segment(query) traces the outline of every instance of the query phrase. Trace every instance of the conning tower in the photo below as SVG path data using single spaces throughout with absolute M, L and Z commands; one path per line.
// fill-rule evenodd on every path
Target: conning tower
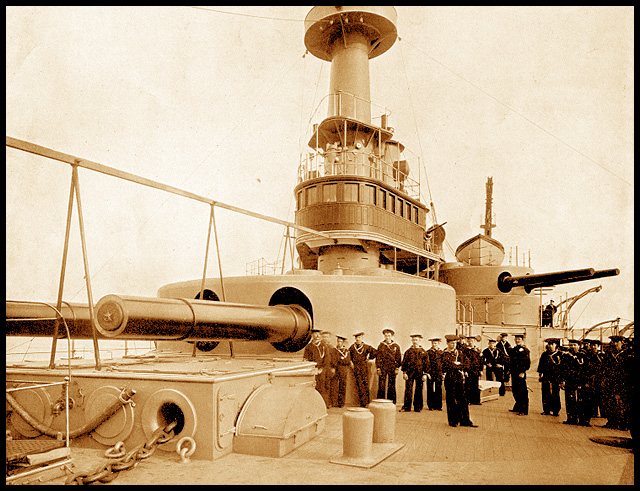
M 296 223 L 325 233 L 324 238 L 305 232 L 297 236 L 296 245 L 303 269 L 319 270 L 325 274 L 357 274 L 377 268 L 392 269 L 411 274 L 434 277 L 435 263 L 441 261 L 425 237 L 426 216 L 429 211 L 419 200 L 419 182 L 412 179 L 402 143 L 393 139 L 393 129 L 388 124 L 388 111 L 372 118 L 372 104 L 370 98 L 369 61 L 392 48 L 397 36 L 395 8 L 385 6 L 361 7 L 317 6 L 311 9 L 305 20 L 305 45 L 310 53 L 320 59 L 331 63 L 330 86 L 327 98 L 327 115 L 321 122 L 314 124 L 308 144 L 311 151 L 303 157 L 296 189 Z

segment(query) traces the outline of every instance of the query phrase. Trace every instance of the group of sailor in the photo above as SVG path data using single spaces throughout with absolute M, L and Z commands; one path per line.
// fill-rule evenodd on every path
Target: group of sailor
M 352 370 L 360 407 L 367 407 L 370 401 L 369 378 L 369 363 L 374 360 L 378 377 L 377 398 L 396 402 L 396 378 L 401 370 L 405 384 L 404 399 L 400 412 L 422 411 L 424 402 L 423 388 L 426 388 L 426 402 L 429 410 L 443 410 L 442 389 L 444 383 L 448 425 L 476 427 L 469 418 L 469 405 L 480 405 L 479 381 L 485 367 L 487 380 L 500 382 L 499 394 L 504 397 L 510 377 L 514 404 L 510 411 L 520 415 L 528 415 L 529 399 L 526 378 L 531 365 L 530 353 L 521 334 L 514 335 L 515 345 L 511 346 L 505 332 L 490 340 L 483 351 L 475 344 L 483 338 L 476 336 L 445 335 L 446 349 L 440 349 L 441 338 L 430 338 L 431 347 L 425 350 L 421 345 L 423 335 L 418 333 L 411 335 L 411 345 L 404 353 L 394 340 L 395 330 L 388 328 L 382 331 L 384 338 L 376 348 L 364 342 L 364 332 L 354 332 L 354 343 L 347 347 L 347 336 L 336 334 L 336 346 L 331 343 L 332 333 L 313 329 L 311 342 L 305 347 L 304 358 L 317 364 L 316 387 L 328 407 L 344 407 L 348 373 Z M 621 336 L 610 336 L 612 342 L 603 351 L 598 340 L 570 340 L 565 347 L 558 338 L 548 338 L 537 368 L 542 388 L 543 415 L 558 415 L 561 408 L 560 389 L 565 391 L 566 424 L 590 426 L 590 419 L 599 415 L 608 419 L 606 427 L 625 430 L 630 427 L 633 386 L 631 371 L 633 360 L 632 342 Z
M 445 388 L 448 418 L 450 426 L 476 426 L 469 419 L 468 404 L 480 404 L 480 391 L 478 383 L 483 367 L 483 359 L 479 348 L 474 345 L 481 337 L 460 337 L 453 335 L 446 335 L 447 349 L 440 349 L 441 338 L 430 338 L 431 348 L 425 349 L 421 346 L 422 334 L 411 334 L 412 345 L 403 353 L 398 343 L 393 341 L 394 329 L 383 329 L 384 340 L 376 348 L 364 342 L 364 332 L 354 333 L 355 342 L 347 348 L 345 336 L 337 335 L 335 348 L 331 343 L 331 332 L 312 330 L 312 339 L 305 349 L 303 359 L 317 363 L 316 388 L 323 398 L 327 407 L 343 407 L 345 402 L 346 382 L 349 366 L 353 371 L 359 406 L 366 407 L 370 403 L 368 361 L 375 360 L 378 383 L 377 398 L 390 400 L 396 404 L 396 377 L 402 370 L 405 383 L 404 399 L 401 411 L 412 411 L 419 412 L 423 409 L 424 399 L 423 387 L 426 387 L 426 400 L 428 409 L 441 411 L 443 406 L 442 393 L 443 381 Z
M 601 341 L 593 339 L 571 339 L 563 346 L 558 338 L 548 338 L 537 368 L 542 386 L 543 415 L 557 415 L 561 407 L 560 389 L 564 389 L 567 420 L 563 423 L 573 425 L 591 426 L 590 420 L 595 417 L 607 418 L 606 428 L 626 430 L 631 428 L 632 398 L 634 385 L 632 370 L 634 357 L 633 340 L 619 335 L 609 336 L 611 342 L 607 345 L 602 345 Z

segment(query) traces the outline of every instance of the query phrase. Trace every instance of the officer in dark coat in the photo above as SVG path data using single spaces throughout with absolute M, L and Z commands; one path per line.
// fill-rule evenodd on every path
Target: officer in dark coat
M 349 348 L 349 350 L 358 397 L 359 403 L 361 407 L 367 407 L 370 401 L 369 376 L 369 370 L 368 361 L 376 358 L 376 350 L 371 346 L 363 342 L 364 332 L 360 332 L 354 333 L 355 341 Z
M 527 382 L 526 381 L 526 372 L 530 367 L 530 351 L 524 344 L 524 336 L 520 334 L 514 335 L 516 345 L 511 349 L 510 358 L 510 369 L 512 380 L 512 392 L 514 399 L 514 405 L 511 411 L 521 415 L 527 415 L 529 403 Z
M 604 396 L 608 420 L 604 427 L 614 429 L 627 430 L 628 428 L 624 417 L 626 402 L 625 400 L 628 392 L 625 381 L 624 361 L 626 356 L 623 347 L 624 337 L 619 335 L 608 336 L 612 341 L 606 352 L 604 364 L 605 379 L 604 388 Z
M 325 369 L 325 365 L 326 349 L 324 344 L 322 343 L 320 330 L 314 329 L 311 330 L 312 338 L 305 348 L 302 359 L 316 363 L 315 388 L 321 395 L 326 403 L 326 396 L 325 392 L 326 388 L 327 373 Z
M 402 360 L 402 354 L 400 346 L 393 341 L 392 337 L 395 333 L 393 329 L 387 328 L 382 331 L 385 339 L 378 345 L 376 360 L 376 366 L 378 378 L 378 387 L 377 398 L 391 400 L 395 405 L 396 401 L 396 377 L 399 371 Z
M 476 341 L 481 341 L 481 335 L 476 336 L 467 336 L 467 345 L 465 354 L 468 359 L 467 376 L 465 379 L 465 387 L 468 403 L 472 405 L 480 405 L 480 394 L 479 381 L 483 366 L 482 354 L 480 350 L 475 344 Z
M 510 356 L 511 346 L 507 339 L 508 335 L 507 333 L 501 333 L 497 338 L 497 349 L 501 351 L 503 359 L 504 364 L 503 365 L 501 385 L 499 389 L 499 395 L 503 397 L 506 393 L 506 385 L 509 381 L 510 375 Z
M 552 415 L 557 416 L 561 408 L 560 389 L 561 378 L 560 365 L 562 357 L 561 353 L 558 349 L 559 342 L 559 338 L 546 338 L 546 350 L 541 354 L 537 369 L 542 390 L 542 397 L 543 415 Z
M 569 342 L 569 349 L 563 352 L 561 364 L 562 379 L 563 381 L 561 386 L 565 392 L 565 406 L 567 414 L 567 420 L 563 422 L 564 424 L 577 425 L 579 412 L 578 399 L 578 390 L 582 384 L 582 379 L 583 375 L 582 366 L 584 362 L 584 354 L 579 351 L 579 340 L 570 339 Z
M 428 410 L 442 410 L 442 376 L 441 359 L 440 359 L 442 351 L 439 347 L 439 344 L 442 338 L 430 338 L 432 345 L 426 352 L 429 362 L 429 368 L 427 374 L 426 387 L 427 397 L 426 395 Z
M 597 395 L 600 376 L 599 373 L 602 369 L 602 362 L 596 347 L 599 341 L 595 340 L 585 339 L 582 342 L 582 347 L 581 351 L 584 358 L 584 362 L 582 366 L 582 385 L 578 392 L 578 424 L 584 426 L 591 426 L 590 421 L 593 416 L 594 410 L 597 411 Z
M 550 300 L 550 302 L 545 308 L 542 315 L 542 327 L 547 326 L 551 327 L 553 324 L 553 315 L 557 312 L 557 308 L 554 304 L 553 300 Z
M 403 372 L 403 377 L 405 381 L 405 389 L 404 402 L 400 411 L 405 412 L 411 411 L 412 401 L 415 412 L 420 412 L 423 408 L 423 383 L 427 378 L 426 374 L 428 370 L 429 359 L 426 355 L 426 352 L 420 344 L 422 338 L 422 334 L 411 334 L 412 346 L 405 351 L 401 364 L 401 368 Z
M 606 417 L 603 402 L 604 366 L 604 354 L 600 349 L 601 341 L 593 339 L 589 341 L 588 348 L 586 352 L 588 366 L 587 375 L 591 389 L 592 396 L 591 401 L 591 418 L 598 417 Z
M 332 389 L 331 393 L 332 405 L 335 407 L 343 407 L 345 402 L 347 380 L 348 372 L 351 362 L 349 351 L 345 343 L 346 341 L 346 337 L 342 335 L 336 335 L 336 373 L 332 380 Z
M 323 397 L 325 398 L 325 403 L 327 407 L 332 407 L 331 394 L 331 385 L 336 372 L 337 362 L 337 351 L 331 342 L 332 334 L 328 331 L 321 331 L 321 341 L 324 346 L 325 350 L 324 364 L 325 378 L 324 382 L 325 386 L 323 393 Z
M 486 380 L 491 381 L 495 380 L 499 382 L 503 382 L 504 356 L 501 351 L 497 349 L 496 340 L 492 339 L 489 339 L 487 348 L 482 351 L 483 363 L 486 367 Z
M 458 425 L 462 426 L 477 427 L 470 421 L 469 414 L 468 404 L 465 393 L 464 385 L 465 373 L 467 366 L 466 360 L 463 351 L 457 348 L 456 344 L 459 339 L 457 335 L 446 335 L 447 347 L 443 352 L 441 358 L 442 368 L 444 375 L 444 383 L 446 394 L 447 416 L 449 425 L 453 427 Z

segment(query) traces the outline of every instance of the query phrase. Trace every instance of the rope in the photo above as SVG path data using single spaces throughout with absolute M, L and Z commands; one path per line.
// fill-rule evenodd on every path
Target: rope
M 135 389 L 124 390 L 120 398 L 107 408 L 103 413 L 98 415 L 78 429 L 68 433 L 68 437 L 72 439 L 82 436 L 92 431 L 118 411 L 124 405 L 131 402 L 130 399 L 135 393 Z M 52 438 L 58 438 L 60 433 L 64 439 L 67 437 L 67 433 L 63 433 L 44 425 L 26 411 L 15 398 L 6 392 L 6 399 L 8 403 L 18 414 L 24 421 L 38 431 Z

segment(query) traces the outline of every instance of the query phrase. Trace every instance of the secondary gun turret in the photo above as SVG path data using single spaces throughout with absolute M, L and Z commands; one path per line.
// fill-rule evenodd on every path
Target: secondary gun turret
M 620 272 L 618 268 L 602 270 L 597 271 L 592 268 L 580 269 L 538 274 L 530 274 L 519 276 L 513 276 L 508 272 L 504 272 L 499 275 L 497 282 L 498 289 L 504 293 L 509 293 L 514 287 L 523 287 L 528 294 L 535 288 L 582 281 L 610 276 L 616 276 Z

